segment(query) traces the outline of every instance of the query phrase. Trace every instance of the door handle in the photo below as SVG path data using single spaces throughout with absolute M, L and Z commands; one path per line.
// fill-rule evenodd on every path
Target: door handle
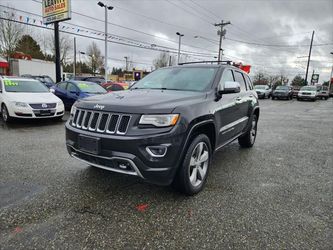
M 238 97 L 234 100 L 239 101 L 243 100 L 242 99 L 242 97 Z
M 251 94 L 251 95 L 248 96 L 251 98 L 255 97 Z

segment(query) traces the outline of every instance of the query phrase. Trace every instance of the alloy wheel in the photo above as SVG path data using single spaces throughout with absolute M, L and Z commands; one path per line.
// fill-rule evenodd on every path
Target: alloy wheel
M 6 108 L 5 107 L 4 105 L 2 108 L 2 117 L 4 122 L 6 122 L 8 119 L 8 113 Z
M 189 179 L 192 186 L 196 187 L 200 185 L 204 180 L 207 173 L 208 166 L 210 154 L 209 156 L 209 150 L 207 144 L 204 142 L 199 142 L 194 149 L 191 156 L 189 170 Z
M 258 120 L 254 119 L 253 118 L 252 125 L 250 133 L 250 138 L 252 145 L 254 142 L 256 137 L 257 129 L 257 121 Z

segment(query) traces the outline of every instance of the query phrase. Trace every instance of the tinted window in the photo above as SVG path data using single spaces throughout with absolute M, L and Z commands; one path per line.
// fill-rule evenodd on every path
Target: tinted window
M 219 84 L 223 86 L 224 86 L 225 82 L 230 81 L 234 81 L 234 77 L 232 71 L 232 70 L 227 69 L 226 71 L 225 69 L 223 73 Z
M 110 88 L 108 89 L 111 89 L 113 91 L 118 91 L 123 90 L 125 89 L 121 86 L 117 84 L 112 84 Z
M 253 89 L 253 85 L 251 80 L 249 76 L 248 75 L 244 75 L 245 77 L 246 82 L 247 86 L 247 88 L 252 90 Z
M 77 87 L 73 84 L 72 83 L 68 83 L 67 88 L 68 92 L 78 92 L 78 91 Z
M 137 89 L 135 88 L 144 89 L 169 89 L 173 90 L 196 91 L 202 91 L 206 89 L 211 83 L 214 78 L 217 68 L 215 67 L 177 67 L 175 68 L 165 68 L 157 70 L 151 73 L 139 81 L 134 85 L 132 89 Z
M 58 88 L 65 90 L 66 90 L 66 88 L 67 82 L 62 82 L 58 84 Z
M 243 75 L 241 72 L 235 71 L 234 70 L 235 81 L 239 83 L 240 85 L 241 92 L 242 91 L 246 91 L 246 86 Z
M 0 92 L 2 89 L 2 81 L 0 79 Z

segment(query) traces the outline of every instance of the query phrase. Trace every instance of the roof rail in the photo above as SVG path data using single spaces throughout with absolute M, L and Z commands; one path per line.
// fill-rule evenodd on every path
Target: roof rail
M 226 60 L 228 61 L 196 61 L 190 62 L 178 63 L 178 65 L 196 64 L 209 63 L 214 64 L 212 63 L 223 64 L 231 65 L 232 63 L 232 61 L 230 60 Z

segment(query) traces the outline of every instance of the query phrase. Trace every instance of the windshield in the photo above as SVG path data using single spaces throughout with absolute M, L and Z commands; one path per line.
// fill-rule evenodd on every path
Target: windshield
M 142 79 L 133 85 L 132 89 L 169 89 L 173 90 L 194 91 L 203 91 L 209 86 L 213 79 L 218 68 L 208 67 L 201 68 L 197 67 L 190 67 L 188 68 L 170 68 L 160 69 L 153 72 Z
M 257 85 L 256 84 L 255 89 L 264 89 L 267 87 L 264 85 Z
M 95 83 L 89 82 L 79 82 L 78 81 L 77 86 L 81 91 L 85 93 L 98 94 L 102 94 L 107 92 L 104 88 L 99 85 Z
M 276 90 L 287 90 L 290 88 L 287 86 L 277 86 Z
M 17 92 L 36 93 L 40 93 L 49 92 L 49 90 L 45 85 L 40 82 L 35 80 L 23 79 L 7 79 L 3 80 L 6 92 Z
M 304 91 L 316 91 L 316 87 L 314 86 L 306 86 L 304 87 L 303 87 L 299 90 Z

